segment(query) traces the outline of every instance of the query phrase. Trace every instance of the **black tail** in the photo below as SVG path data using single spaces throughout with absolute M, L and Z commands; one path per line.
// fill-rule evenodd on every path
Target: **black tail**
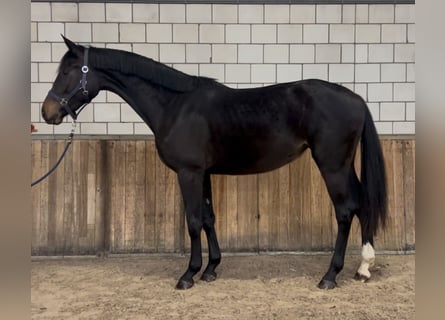
M 385 227 L 387 215 L 387 194 L 385 166 L 381 147 L 377 132 L 371 115 L 367 107 L 366 112 L 364 127 L 362 134 L 361 144 L 362 148 L 361 163 L 361 174 L 362 196 L 361 213 L 364 223 L 362 232 L 369 237 L 375 235 L 379 226 Z

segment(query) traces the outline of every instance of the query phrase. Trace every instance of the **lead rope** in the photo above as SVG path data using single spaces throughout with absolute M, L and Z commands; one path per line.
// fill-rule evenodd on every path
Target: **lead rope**
M 67 152 L 69 148 L 72 143 L 76 127 L 76 123 L 77 124 L 75 119 L 72 119 L 72 128 L 70 133 L 68 137 L 68 140 L 64 149 L 61 155 L 58 160 L 52 168 L 44 175 L 40 178 L 31 183 L 31 187 L 32 187 L 41 182 L 49 176 L 59 165 Z

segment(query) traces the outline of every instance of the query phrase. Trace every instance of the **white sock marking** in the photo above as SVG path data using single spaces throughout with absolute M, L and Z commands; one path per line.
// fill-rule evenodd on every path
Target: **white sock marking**
M 362 246 L 362 261 L 360 266 L 357 272 L 368 279 L 372 276 L 369 270 L 369 267 L 374 265 L 375 259 L 375 253 L 374 249 L 370 243 L 369 242 Z

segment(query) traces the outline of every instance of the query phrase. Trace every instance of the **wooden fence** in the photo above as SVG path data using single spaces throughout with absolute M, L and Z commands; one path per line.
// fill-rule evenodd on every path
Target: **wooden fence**
M 32 188 L 32 255 L 65 255 L 94 254 L 102 252 L 116 253 L 157 252 L 187 252 L 189 247 L 181 198 L 175 173 L 161 163 L 152 140 L 77 140 L 58 169 L 47 180 Z M 278 170 L 264 174 L 244 176 L 212 176 L 217 233 L 222 251 L 329 251 L 333 249 L 337 228 L 333 208 L 318 170 L 308 150 L 302 157 Z M 387 228 L 378 234 L 376 245 L 378 250 L 402 250 L 413 249 L 415 244 L 414 200 L 415 162 L 415 140 L 397 139 L 382 140 L 387 171 L 389 195 L 389 222 Z M 33 180 L 47 171 L 61 153 L 66 143 L 62 140 L 32 140 L 32 176 Z M 360 249 L 360 230 L 355 217 L 349 244 L 349 250 Z

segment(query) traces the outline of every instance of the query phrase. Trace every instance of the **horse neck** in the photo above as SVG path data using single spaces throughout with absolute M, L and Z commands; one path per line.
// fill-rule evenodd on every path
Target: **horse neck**
M 162 123 L 162 120 L 165 113 L 165 108 L 174 97 L 176 93 L 150 83 L 136 76 L 124 74 L 117 71 L 98 70 L 101 77 L 101 82 L 100 90 L 107 90 L 113 92 L 118 95 L 130 105 L 135 111 L 148 125 L 154 134 L 156 135 Z
M 166 88 L 141 77 L 134 73 L 127 70 L 120 70 L 120 68 L 105 62 L 101 61 L 100 51 L 105 49 L 93 49 L 90 54 L 92 67 L 94 67 L 99 77 L 99 90 L 107 90 L 115 93 L 128 103 L 135 111 L 148 125 L 155 135 L 161 125 L 163 117 L 166 113 L 165 109 L 169 104 L 171 100 L 180 93 Z M 168 110 L 169 116 L 171 116 L 172 110 Z
M 169 102 L 173 95 L 173 93 L 148 83 L 146 81 L 135 76 L 122 74 L 116 71 L 112 72 L 104 72 L 103 76 L 101 89 L 107 90 L 115 93 L 128 103 L 135 111 L 148 125 L 155 135 L 158 130 L 165 112 L 164 108 Z

